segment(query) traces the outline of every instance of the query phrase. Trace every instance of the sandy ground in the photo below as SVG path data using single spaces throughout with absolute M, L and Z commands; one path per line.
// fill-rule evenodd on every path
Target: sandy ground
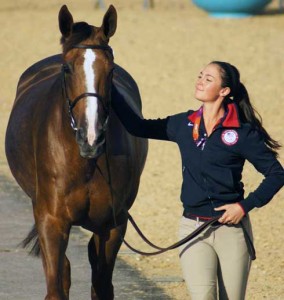
M 236 65 L 241 71 L 242 79 L 249 91 L 253 102 L 262 116 L 267 130 L 277 139 L 284 142 L 283 124 L 284 44 L 284 15 L 278 13 L 278 0 L 271 3 L 265 14 L 245 19 L 212 19 L 188 1 L 182 0 L 157 0 L 155 10 L 147 11 L 142 9 L 142 0 L 106 0 L 107 5 L 111 3 L 118 9 L 118 29 L 111 41 L 115 54 L 116 62 L 128 70 L 137 81 L 142 97 L 145 117 L 150 118 L 161 117 L 198 107 L 199 103 L 193 98 L 194 83 L 198 73 L 202 67 L 212 60 L 224 60 Z M 0 56 L 0 80 L 1 84 L 0 95 L 0 138 L 1 142 L 0 155 L 1 173 L 10 176 L 5 157 L 3 144 L 6 126 L 13 101 L 17 82 L 21 73 L 33 63 L 43 58 L 60 52 L 57 18 L 61 4 L 67 4 L 76 21 L 83 20 L 95 25 L 100 25 L 104 12 L 93 8 L 94 1 L 88 0 L 54 0 L 46 1 L 24 0 L 5 1 L 0 0 L 0 35 L 1 39 Z M 182 209 L 179 198 L 181 178 L 179 153 L 175 144 L 165 142 L 151 141 L 147 163 L 141 179 L 141 185 L 137 199 L 131 211 L 132 215 L 148 237 L 155 243 L 166 246 L 177 240 L 178 224 Z M 283 229 L 284 191 L 282 190 L 267 207 L 254 210 L 251 214 L 258 260 L 253 263 L 248 288 L 247 299 L 284 299 L 284 246 Z M 184 283 L 180 280 L 182 276 L 176 250 L 156 257 L 147 258 L 137 255 L 126 257 L 126 262 L 139 270 L 148 278 L 170 276 L 174 279 L 166 285 L 160 283 L 166 294 L 174 299 L 189 299 Z M 244 173 L 244 180 L 247 192 L 254 190 L 263 178 L 247 163 Z M 130 227 L 127 234 L 127 240 L 139 248 L 148 250 Z M 280 161 L 284 164 L 284 150 L 280 151 Z

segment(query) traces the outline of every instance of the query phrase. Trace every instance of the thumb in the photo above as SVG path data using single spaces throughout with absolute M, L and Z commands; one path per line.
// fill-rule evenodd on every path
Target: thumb
M 214 208 L 215 212 L 216 211 L 226 210 L 226 206 L 224 205 L 225 206 L 221 206 L 217 208 Z

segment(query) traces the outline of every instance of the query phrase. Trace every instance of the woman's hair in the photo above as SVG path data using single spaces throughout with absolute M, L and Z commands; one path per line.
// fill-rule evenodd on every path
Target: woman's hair
M 251 103 L 249 97 L 247 90 L 240 80 L 240 73 L 236 67 L 226 62 L 214 61 L 210 64 L 216 64 L 220 68 L 221 74 L 222 83 L 222 87 L 230 87 L 230 93 L 225 100 L 227 103 L 233 100 L 234 103 L 236 103 L 239 109 L 239 117 L 241 122 L 245 123 L 249 123 L 256 129 L 260 131 L 264 138 L 265 143 L 271 150 L 271 151 L 277 155 L 277 150 L 281 147 L 280 143 L 272 138 L 265 129 L 262 124 L 262 119 L 258 112 L 254 108 Z

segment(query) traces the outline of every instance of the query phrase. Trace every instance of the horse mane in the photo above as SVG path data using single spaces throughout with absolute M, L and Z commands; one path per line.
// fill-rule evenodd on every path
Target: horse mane
M 87 24 L 89 23 L 83 22 L 77 22 L 72 25 L 72 32 L 70 36 L 71 37 L 65 38 L 63 35 L 60 40 L 60 43 L 63 47 L 63 53 L 65 53 L 69 51 L 74 45 L 78 44 L 87 39 L 91 38 L 96 32 L 97 27 Z

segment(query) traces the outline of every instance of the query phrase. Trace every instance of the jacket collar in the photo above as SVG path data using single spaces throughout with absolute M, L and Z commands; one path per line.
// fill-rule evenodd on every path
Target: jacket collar
M 221 122 L 221 126 L 224 127 L 240 127 L 240 123 L 238 115 L 238 110 L 235 104 L 233 103 L 229 103 L 228 105 L 227 103 L 225 115 L 222 119 Z M 192 123 L 194 124 L 198 115 L 198 109 L 188 116 L 188 120 Z

